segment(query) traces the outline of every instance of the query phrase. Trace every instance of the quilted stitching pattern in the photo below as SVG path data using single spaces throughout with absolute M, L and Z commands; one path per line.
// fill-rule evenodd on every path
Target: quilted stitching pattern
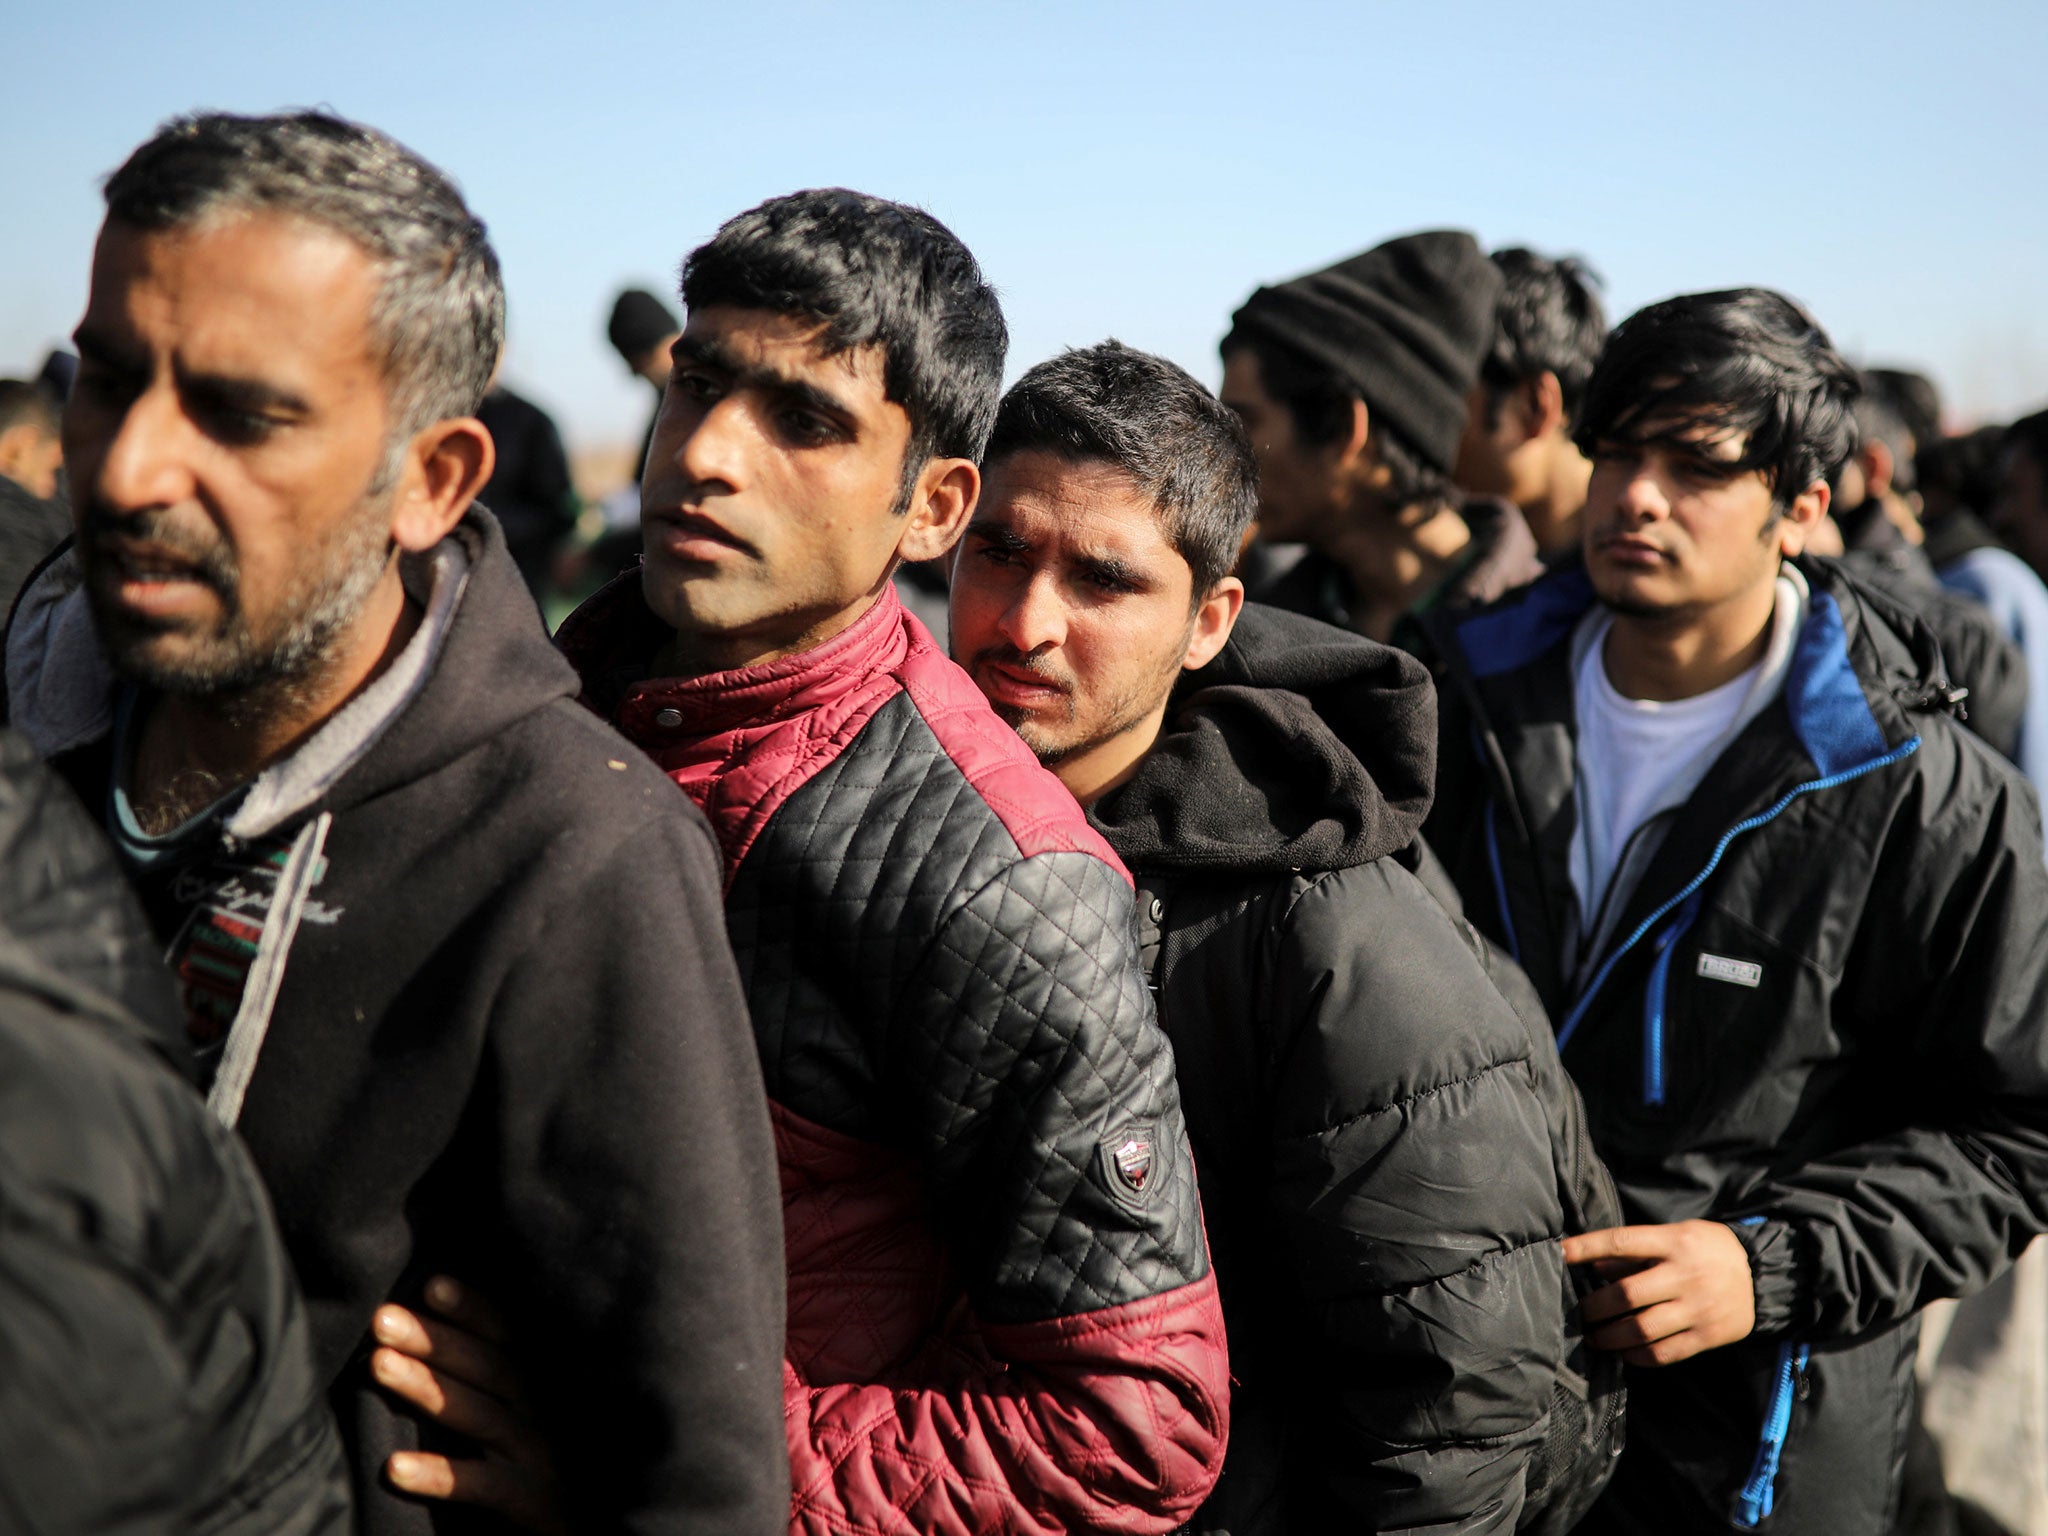
M 910 1151 L 932 1175 L 935 1205 L 979 1314 L 991 1322 L 1017 1322 L 1103 1308 L 1191 1281 L 1207 1270 L 1168 1045 L 1155 1024 L 1131 944 L 1131 894 L 1118 872 L 1088 853 L 1053 852 L 1020 859 L 1014 840 L 940 744 L 907 694 L 879 709 L 855 743 L 789 799 L 734 878 L 727 913 L 772 1097 L 805 1119 L 838 1132 Z M 1102 1160 L 1101 1143 L 1134 1126 L 1150 1129 L 1155 1163 L 1141 1199 L 1118 1190 Z

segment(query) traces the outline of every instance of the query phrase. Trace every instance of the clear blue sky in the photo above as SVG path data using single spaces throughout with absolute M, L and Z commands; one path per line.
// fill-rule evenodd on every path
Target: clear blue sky
M 31 368 L 77 319 L 99 212 L 97 182 L 165 116 L 202 105 L 248 111 L 321 103 L 390 131 L 453 173 L 494 233 L 513 306 L 507 380 L 556 412 L 572 439 L 596 444 L 636 436 L 649 407 L 601 336 L 612 293 L 629 282 L 670 291 L 679 257 L 734 211 L 801 185 L 844 184 L 927 206 L 965 238 L 1005 297 L 1014 372 L 1059 347 L 1118 335 L 1215 379 L 1214 343 L 1248 291 L 1417 227 L 1468 226 L 1485 242 L 1584 253 L 1605 273 L 1615 316 L 1670 292 L 1758 281 L 1807 301 L 1852 356 L 1930 368 L 1963 418 L 2048 404 L 2048 112 L 2048 3 L 1751 3 L 1706 6 L 1351 3 L 924 5 L 682 1 L 589 7 L 375 0 L 327 7 L 74 1 L 18 8 L 8 27 L 8 84 L 0 94 L 0 373 Z

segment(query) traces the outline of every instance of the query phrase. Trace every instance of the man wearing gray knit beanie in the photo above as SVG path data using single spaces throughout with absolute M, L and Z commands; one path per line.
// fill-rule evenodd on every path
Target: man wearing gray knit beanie
M 1492 338 L 1502 279 L 1468 232 L 1438 231 L 1402 236 L 1326 269 L 1257 290 L 1236 313 L 1223 343 L 1223 399 L 1245 420 L 1261 468 L 1260 535 L 1263 544 L 1299 542 L 1308 550 L 1295 565 L 1268 577 L 1253 565 L 1247 572 L 1251 596 L 1384 640 L 1394 639 L 1410 613 L 1488 601 L 1540 572 L 1535 542 L 1520 514 L 1504 501 L 1462 498 L 1450 478 L 1482 358 Z

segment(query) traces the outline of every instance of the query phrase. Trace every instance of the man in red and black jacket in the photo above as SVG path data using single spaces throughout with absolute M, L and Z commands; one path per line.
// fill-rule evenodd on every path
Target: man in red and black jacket
M 1165 1532 L 1199 1507 L 1221 1468 L 1228 1412 L 1225 1343 L 1171 1063 L 1134 950 L 1131 878 L 1081 812 L 894 595 L 892 568 L 945 553 L 974 509 L 1007 339 L 998 302 L 960 241 L 922 211 L 839 190 L 796 193 L 736 217 L 686 261 L 681 292 L 688 308 L 643 485 L 644 566 L 599 592 L 560 632 L 591 704 L 663 766 L 708 816 L 722 845 L 728 921 L 757 1035 L 780 1159 L 789 1286 L 785 1410 L 793 1478 L 792 1530 L 810 1533 Z

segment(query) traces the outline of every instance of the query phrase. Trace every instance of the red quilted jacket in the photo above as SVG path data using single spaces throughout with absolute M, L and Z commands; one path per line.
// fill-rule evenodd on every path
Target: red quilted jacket
M 1072 801 L 888 590 L 850 629 L 809 652 L 752 668 L 684 680 L 644 676 L 665 631 L 643 605 L 636 572 L 609 586 L 565 624 L 559 640 L 583 676 L 588 701 L 659 762 L 707 814 L 724 848 L 729 927 L 753 1014 L 780 1154 L 788 1278 L 785 1408 L 793 1475 L 792 1530 L 809 1533 L 1165 1532 L 1187 1518 L 1213 1485 L 1225 1449 L 1228 1390 L 1223 1331 L 1172 1069 L 1133 948 L 1130 878 Z

